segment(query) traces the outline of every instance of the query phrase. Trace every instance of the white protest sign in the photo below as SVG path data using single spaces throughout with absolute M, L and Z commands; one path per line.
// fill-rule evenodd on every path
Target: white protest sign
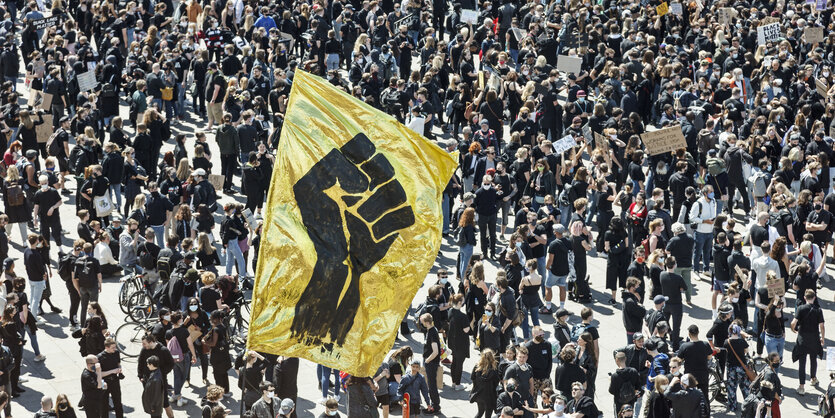
M 461 14 L 461 22 L 464 23 L 474 24 L 474 25 L 478 23 L 478 13 L 476 10 L 466 9 L 462 9 Z
M 767 42 L 773 42 L 779 40 L 782 36 L 779 23 L 773 23 L 757 27 L 757 37 L 759 45 L 763 45 Z
M 560 154 L 567 152 L 574 148 L 577 144 L 577 143 L 572 135 L 567 135 L 552 144 L 554 149 L 555 153 Z
M 670 12 L 678 16 L 682 16 L 683 14 L 683 7 L 681 3 L 671 3 L 670 6 Z
M 82 92 L 87 91 L 91 91 L 95 89 L 98 83 L 95 78 L 95 75 L 93 71 L 88 71 L 77 75 L 77 77 L 79 88 Z
M 558 57 L 557 68 L 559 71 L 563 71 L 567 73 L 572 73 L 577 74 L 581 72 L 582 64 L 582 58 L 577 57 L 573 57 L 565 55 L 559 55 Z
M 806 27 L 804 30 L 805 39 L 807 43 L 813 43 L 822 42 L 824 39 L 824 27 Z

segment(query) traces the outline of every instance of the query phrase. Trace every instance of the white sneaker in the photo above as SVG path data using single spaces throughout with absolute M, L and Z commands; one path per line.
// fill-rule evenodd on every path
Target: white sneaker
M 318 404 L 322 405 L 326 405 L 325 404 L 327 400 L 328 399 L 324 397 L 322 398 L 318 401 Z
M 176 403 L 178 399 L 177 395 L 173 395 L 169 397 L 169 403 Z
M 41 318 L 37 318 L 36 323 L 38 325 L 44 325 L 47 323 Z
M 19 383 L 24 383 L 28 382 L 28 379 L 23 377 L 19 377 L 18 380 Z
M 33 358 L 37 362 L 43 362 L 46 358 L 46 356 L 42 354 L 41 354 Z
M 334 399 L 338 402 L 339 402 L 341 398 L 340 395 L 339 396 L 338 394 L 334 396 Z
M 817 378 L 811 378 L 810 383 L 813 386 L 817 386 L 819 382 Z
M 806 394 L 805 393 L 805 390 L 803 385 L 799 386 L 797 390 L 797 394 L 802 395 Z
M 177 401 L 176 403 L 178 407 L 181 407 L 187 404 L 187 402 L 184 398 L 180 397 Z

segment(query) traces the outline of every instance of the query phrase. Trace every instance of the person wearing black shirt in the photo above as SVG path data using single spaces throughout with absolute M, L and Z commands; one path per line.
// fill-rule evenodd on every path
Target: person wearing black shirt
M 165 241 L 164 237 L 165 225 L 169 219 L 174 206 L 167 196 L 160 193 L 157 182 L 148 182 L 148 188 L 149 192 L 146 204 L 147 224 L 153 229 L 157 244 L 161 248 L 165 246 Z
M 436 413 L 440 410 L 440 399 L 438 389 L 438 384 L 437 374 L 439 373 L 440 359 L 440 349 L 441 345 L 438 331 L 434 326 L 434 322 L 431 314 L 425 313 L 419 319 L 427 330 L 423 347 L 423 355 L 427 378 L 427 384 L 431 401 L 431 405 L 427 407 L 427 412 Z
M 806 290 L 804 297 L 806 303 L 798 308 L 795 317 L 791 323 L 792 331 L 798 334 L 796 344 L 792 352 L 792 360 L 799 363 L 799 386 L 797 392 L 801 395 L 805 393 L 804 385 L 806 380 L 806 357 L 809 356 L 811 379 L 810 383 L 816 387 L 818 381 L 816 377 L 817 365 L 817 357 L 822 354 L 825 343 L 825 329 L 824 318 L 821 308 L 815 304 L 817 295 L 811 290 Z
M 120 380 L 122 375 L 120 355 L 117 350 L 116 341 L 109 337 L 104 344 L 105 349 L 97 355 L 101 370 L 103 381 L 107 383 L 105 391 L 105 403 L 108 396 L 112 398 L 114 410 L 117 418 L 124 418 Z
M 507 278 L 501 277 L 496 280 L 496 285 L 500 291 L 499 302 L 497 306 L 499 315 L 498 316 L 501 327 L 501 347 L 507 347 L 510 342 L 514 339 L 515 331 L 512 323 L 517 314 L 516 297 L 513 290 L 509 288 Z
M 574 382 L 571 388 L 572 397 L 566 405 L 564 412 L 571 414 L 583 414 L 581 415 L 576 415 L 574 416 L 591 417 L 598 417 L 600 414 L 592 398 L 585 395 L 586 389 L 580 382 Z
M 732 319 L 733 308 L 728 304 L 723 304 L 720 308 L 717 317 L 708 331 L 706 337 L 712 348 L 717 349 L 723 347 L 729 335 L 729 329 Z M 716 355 L 721 377 L 724 376 L 724 367 L 729 353 L 721 351 Z
M 553 362 L 552 359 L 552 345 L 544 338 L 544 330 L 538 326 L 532 328 L 532 340 L 525 345 L 528 351 L 528 363 L 531 368 L 531 372 L 533 380 L 534 396 L 543 389 L 552 387 L 552 383 L 550 377 Z
M 821 275 L 825 269 L 826 263 L 821 262 L 816 271 L 812 272 L 808 260 L 799 256 L 798 258 L 802 261 L 794 270 L 795 279 L 793 280 L 792 287 L 795 290 L 797 295 L 804 295 L 806 290 L 810 290 L 816 294 L 817 289 L 817 285 Z M 805 304 L 805 299 L 801 297 L 796 297 L 796 308 L 804 304 Z M 815 299 L 815 303 L 817 303 L 817 299 Z
M 724 342 L 723 346 L 727 352 L 726 355 L 726 370 L 727 376 L 726 383 L 728 391 L 728 405 L 729 411 L 735 412 L 737 408 L 736 390 L 738 386 L 741 391 L 744 400 L 750 392 L 750 382 L 746 376 L 744 368 L 745 364 L 740 362 L 740 360 L 745 361 L 748 344 L 742 336 L 743 327 L 735 323 L 729 327 L 729 338 Z
M 480 238 L 481 252 L 485 257 L 488 253 L 488 233 L 489 235 L 489 253 L 491 259 L 495 259 L 496 233 L 496 228 L 499 198 L 496 190 L 492 183 L 493 179 L 491 175 L 485 175 L 482 180 L 482 187 L 475 191 L 474 206 L 478 215 L 478 227 L 480 231 Z
M 59 192 L 48 184 L 49 179 L 46 175 L 42 175 L 38 177 L 40 188 L 31 199 L 34 205 L 33 212 L 35 215 L 33 221 L 36 228 L 40 221 L 40 234 L 46 238 L 52 237 L 55 241 L 59 250 L 61 249 L 62 241 L 60 215 L 58 209 L 62 204 L 62 200 Z
M 547 276 L 544 282 L 545 288 L 545 305 L 540 309 L 539 313 L 550 315 L 552 312 L 552 286 L 559 286 L 559 306 L 564 307 L 566 296 L 567 279 L 570 272 L 569 263 L 569 253 L 573 251 L 571 241 L 565 235 L 567 231 L 565 227 L 561 224 L 555 224 L 553 227 L 555 238 L 548 246 L 548 255 L 546 265 L 547 271 Z
M 88 417 L 106 417 L 108 412 L 106 393 L 103 387 L 103 377 L 102 366 L 95 355 L 91 354 L 85 358 L 86 366 L 81 375 L 81 387 L 85 402 L 85 411 Z
M 626 281 L 626 289 L 622 292 L 623 308 L 623 322 L 626 332 L 627 340 L 627 344 L 632 343 L 634 334 L 639 334 L 643 326 L 643 320 L 646 315 L 646 310 L 643 306 L 640 296 L 637 291 L 640 281 L 634 277 L 630 277 Z
M 661 273 L 660 278 L 662 289 L 662 296 L 667 298 L 664 308 L 664 315 L 671 320 L 672 334 L 671 336 L 674 347 L 678 347 L 680 336 L 680 330 L 683 312 L 681 293 L 688 287 L 682 277 L 674 272 L 677 265 L 675 256 L 668 256 L 665 260 L 665 265 L 666 271 Z
M 820 248 L 824 248 L 829 243 L 832 234 L 829 230 L 833 215 L 828 211 L 824 210 L 822 200 L 820 196 L 815 196 L 813 206 L 814 211 L 810 212 L 805 222 L 805 227 L 807 232 L 811 232 L 814 237 L 814 241 Z
M 684 225 L 678 222 L 673 224 L 671 228 L 674 235 L 667 244 L 665 249 L 668 256 L 674 257 L 677 262 L 675 273 L 681 275 L 687 284 L 686 291 L 686 298 L 689 303 L 691 299 L 690 282 L 690 278 L 692 271 L 692 257 L 696 240 L 687 233 Z
M 620 352 L 615 355 L 615 361 L 617 368 L 615 372 L 611 373 L 609 391 L 615 398 L 614 405 L 615 417 L 623 405 L 632 405 L 638 395 L 631 401 L 623 402 L 618 399 L 622 387 L 629 384 L 638 392 L 642 386 L 643 381 L 637 370 L 626 365 L 626 354 Z
M 695 325 L 691 325 L 688 329 L 689 341 L 682 343 L 677 355 L 684 360 L 685 371 L 689 374 L 695 376 L 699 387 L 704 395 L 705 399 L 709 399 L 708 394 L 708 369 L 709 371 L 708 361 L 713 354 L 713 350 L 709 343 L 699 340 L 699 328 Z

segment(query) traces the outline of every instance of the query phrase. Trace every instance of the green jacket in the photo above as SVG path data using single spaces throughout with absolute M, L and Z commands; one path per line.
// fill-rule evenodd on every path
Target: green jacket
M 143 114 L 147 109 L 147 95 L 143 92 L 138 90 L 133 93 L 131 100 L 136 104 L 137 114 Z
M 235 127 L 230 124 L 224 124 L 217 128 L 216 139 L 221 155 L 233 155 L 238 156 L 240 153 L 240 143 L 238 133 Z

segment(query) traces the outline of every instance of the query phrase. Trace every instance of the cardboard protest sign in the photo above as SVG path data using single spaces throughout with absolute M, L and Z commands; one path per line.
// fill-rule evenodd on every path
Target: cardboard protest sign
M 682 133 L 680 126 L 676 125 L 671 127 L 650 132 L 646 132 L 641 135 L 641 140 L 646 146 L 648 155 L 651 156 L 673 151 L 680 148 L 686 148 L 686 141 Z
M 527 31 L 523 29 L 517 28 L 511 28 L 511 32 L 512 32 L 517 42 L 519 42 L 527 35 Z
M 77 75 L 78 84 L 81 91 L 92 91 L 97 87 L 98 83 L 95 78 L 95 75 L 93 71 L 88 71 Z
M 476 10 L 466 9 L 461 9 L 461 23 L 478 24 L 478 13 Z
M 223 188 L 224 181 L 225 179 L 223 175 L 215 174 L 208 174 L 208 180 L 216 190 L 222 190 Z
M 582 64 L 582 58 L 577 57 L 573 57 L 565 55 L 558 55 L 557 69 L 560 71 L 577 74 L 581 72 Z
M 600 149 L 604 154 L 608 156 L 609 150 L 608 138 L 601 134 L 594 132 L 594 138 L 595 148 Z
M 53 99 L 53 95 L 39 91 L 41 90 L 30 89 L 30 94 L 28 102 L 29 106 L 33 109 L 38 109 L 51 110 L 51 104 Z
M 804 35 L 807 43 L 813 43 L 822 42 L 824 39 L 824 27 L 806 27 L 804 31 Z
M 722 7 L 717 10 L 718 19 L 721 24 L 727 26 L 731 26 L 732 20 L 735 16 L 736 12 L 733 8 L 727 7 Z
M 659 16 L 663 16 L 667 14 L 669 10 L 668 6 L 666 2 L 662 2 L 659 6 L 656 6 L 656 11 Z
M 248 208 L 247 208 L 242 212 L 249 225 L 250 228 L 256 228 L 257 224 L 257 222 L 254 215 L 250 209 Z
M 36 135 L 37 143 L 47 143 L 49 138 L 52 134 L 54 132 L 53 127 L 53 116 L 50 114 L 43 114 L 43 123 L 39 125 L 36 125 Z
M 779 23 L 773 23 L 765 25 L 759 26 L 757 30 L 758 45 L 763 45 L 767 42 L 773 42 L 779 40 L 782 36 Z
M 827 347 L 826 350 L 826 367 L 828 371 L 835 371 L 835 347 Z
M 587 144 L 588 143 L 592 143 L 594 140 L 593 132 L 588 124 L 582 128 L 582 130 L 583 136 Z
M 786 292 L 785 287 L 785 280 L 781 277 L 777 276 L 772 279 L 766 279 L 766 286 L 768 290 L 768 295 L 770 299 L 783 296 Z
M 571 150 L 577 145 L 576 141 L 572 135 L 567 135 L 552 144 L 554 149 L 555 153 L 560 154 Z
M 819 94 L 825 98 L 827 97 L 828 87 L 825 81 L 820 79 L 815 79 L 816 89 Z

